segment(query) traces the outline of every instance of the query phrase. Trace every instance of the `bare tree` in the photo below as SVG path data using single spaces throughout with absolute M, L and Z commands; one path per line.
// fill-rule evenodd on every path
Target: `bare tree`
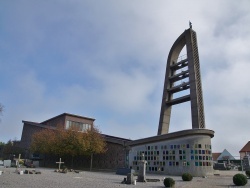
M 4 106 L 0 103 L 0 114 L 1 116 L 4 109 Z M 1 120 L 1 119 L 0 118 L 0 120 Z

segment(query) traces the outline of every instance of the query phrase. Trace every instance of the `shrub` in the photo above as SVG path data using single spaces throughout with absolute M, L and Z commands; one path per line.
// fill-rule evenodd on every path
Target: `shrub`
M 250 170 L 246 170 L 245 173 L 247 177 L 250 177 Z
M 188 173 L 184 173 L 183 175 L 182 173 L 182 180 L 185 181 L 191 181 L 193 179 L 192 175 Z
M 237 174 L 233 176 L 233 181 L 236 186 L 243 186 L 247 184 L 247 177 L 245 175 L 241 174 Z
M 165 178 L 163 184 L 164 182 L 165 187 L 174 187 L 175 183 L 175 181 L 171 178 Z

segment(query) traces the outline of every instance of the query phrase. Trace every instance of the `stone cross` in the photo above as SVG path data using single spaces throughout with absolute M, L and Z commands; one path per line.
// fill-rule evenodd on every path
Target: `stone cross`
M 16 164 L 16 171 L 19 167 L 19 162 L 21 158 L 21 154 L 20 153 L 17 161 Z
M 59 164 L 59 169 L 60 171 L 61 164 L 65 163 L 61 161 L 61 157 L 59 161 L 60 162 L 55 162 Z

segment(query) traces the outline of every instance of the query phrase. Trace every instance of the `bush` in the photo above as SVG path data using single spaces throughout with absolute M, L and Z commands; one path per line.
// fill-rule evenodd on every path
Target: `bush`
M 247 177 L 245 175 L 241 174 L 237 174 L 233 176 L 233 181 L 236 186 L 243 186 L 247 184 Z
M 163 184 L 164 182 L 165 187 L 174 187 L 175 183 L 175 181 L 171 178 L 165 178 Z
M 246 170 L 245 173 L 247 177 L 250 177 L 250 170 Z
M 185 181 L 191 181 L 193 179 L 192 175 L 188 173 L 184 173 L 183 175 L 182 173 L 182 180 Z

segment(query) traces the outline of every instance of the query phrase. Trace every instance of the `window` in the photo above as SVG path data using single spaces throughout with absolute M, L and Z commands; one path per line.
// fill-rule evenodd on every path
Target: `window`
M 80 131 L 84 131 L 89 130 L 91 129 L 91 125 L 89 124 L 84 123 L 80 122 L 76 122 L 67 120 L 66 122 L 66 126 L 65 128 L 67 129 L 72 128 L 76 129 Z

